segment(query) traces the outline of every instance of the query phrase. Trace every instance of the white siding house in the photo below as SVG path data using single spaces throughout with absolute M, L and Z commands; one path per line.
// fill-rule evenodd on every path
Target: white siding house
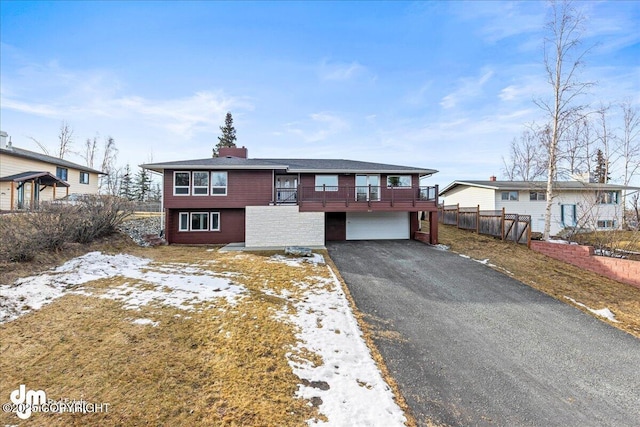
M 552 206 L 551 235 L 557 235 L 562 229 L 577 227 L 588 229 L 615 229 L 620 227 L 622 218 L 621 193 L 625 190 L 637 190 L 637 188 L 610 184 L 588 183 L 576 181 L 559 181 L 554 184 L 555 194 Z M 474 207 L 479 206 L 481 210 L 504 210 L 508 213 L 531 215 L 533 232 L 542 232 L 544 228 L 544 218 L 546 206 L 546 182 L 491 181 L 455 181 L 440 191 L 439 196 L 444 199 L 444 205 L 458 205 L 462 207 Z
M 37 206 L 40 201 L 48 201 L 62 198 L 72 193 L 85 194 L 97 194 L 99 177 L 103 173 L 97 170 L 58 158 L 38 153 L 12 146 L 10 142 L 6 143 L 6 133 L 2 132 L 0 140 L 0 210 L 30 209 Z

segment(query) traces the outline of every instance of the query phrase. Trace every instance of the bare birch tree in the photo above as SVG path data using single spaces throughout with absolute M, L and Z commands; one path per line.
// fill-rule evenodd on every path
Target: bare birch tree
M 542 135 L 538 132 L 531 130 L 524 130 L 519 139 L 514 138 L 511 143 L 509 158 L 508 162 L 503 156 L 503 161 L 504 167 L 503 171 L 505 176 L 512 181 L 532 181 L 545 175 L 546 164 L 543 159 L 544 153 L 540 139 Z
M 82 157 L 83 157 L 87 166 L 94 169 L 94 162 L 98 149 L 98 140 L 97 136 L 94 136 L 93 139 L 89 138 L 86 139 L 84 148 L 84 152 L 82 153 Z
M 59 142 L 58 149 L 58 157 L 64 160 L 64 156 L 71 151 L 71 147 L 73 140 L 73 136 L 74 132 L 70 125 L 66 121 L 62 121 L 58 138 Z
M 549 116 L 549 125 L 551 130 L 550 139 L 547 149 L 548 156 L 545 221 L 543 236 L 545 240 L 549 240 L 554 192 L 553 185 L 558 173 L 559 144 L 572 119 L 582 107 L 575 105 L 576 98 L 590 87 L 592 83 L 580 82 L 577 78 L 577 73 L 583 65 L 583 58 L 589 50 L 580 50 L 582 27 L 585 20 L 584 16 L 574 8 L 571 1 L 566 0 L 561 2 L 552 1 L 549 21 L 546 25 L 547 36 L 544 41 L 544 63 L 547 82 L 551 86 L 553 95 L 551 100 L 540 99 L 534 102 Z
M 619 151 L 623 164 L 623 185 L 628 186 L 635 176 L 640 170 L 640 116 L 637 109 L 631 105 L 631 101 L 625 101 L 620 106 L 623 113 L 623 124 L 622 135 L 619 141 Z M 626 211 L 627 205 L 627 196 L 626 191 L 622 191 L 622 206 Z M 638 199 L 636 196 L 635 205 L 636 219 L 638 219 Z M 626 226 L 626 215 L 623 214 L 623 226 Z
M 100 180 L 100 192 L 104 194 L 117 195 L 118 191 L 119 171 L 116 167 L 116 161 L 118 150 L 116 147 L 114 138 L 108 137 L 104 143 L 103 157 L 101 165 L 101 170 L 105 175 L 102 176 Z

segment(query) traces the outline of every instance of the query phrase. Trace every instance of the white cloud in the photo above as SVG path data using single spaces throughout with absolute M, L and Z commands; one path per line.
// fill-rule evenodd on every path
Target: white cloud
M 345 81 L 353 79 L 363 75 L 367 72 L 367 68 L 355 61 L 350 63 L 331 63 L 325 60 L 320 64 L 319 75 L 322 80 L 335 81 Z
M 491 78 L 495 73 L 491 70 L 483 70 L 481 75 L 476 78 L 464 78 L 460 79 L 458 89 L 442 98 L 440 104 L 443 108 L 448 109 L 455 107 L 460 103 L 470 98 L 474 98 L 482 94 L 482 88 Z
M 324 112 L 314 113 L 309 115 L 309 120 L 291 123 L 285 125 L 289 133 L 296 135 L 301 138 L 304 142 L 316 142 L 325 140 L 329 137 L 348 130 L 350 127 L 347 121 L 336 115 Z

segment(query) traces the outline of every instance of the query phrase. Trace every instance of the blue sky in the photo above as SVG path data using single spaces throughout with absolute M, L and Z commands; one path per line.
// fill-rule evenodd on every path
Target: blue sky
M 54 150 L 62 119 L 74 128 L 74 148 L 79 151 L 87 137 L 115 137 L 120 165 L 210 157 L 227 110 L 233 114 L 239 144 L 248 147 L 250 157 L 296 157 L 341 158 L 433 168 L 441 171 L 428 181 L 443 186 L 455 179 L 486 179 L 491 175 L 502 176 L 502 156 L 507 157 L 509 144 L 533 121 L 542 121 L 542 113 L 532 100 L 550 95 L 543 68 L 542 39 L 548 8 L 545 2 L 232 2 L 70 1 L 34 2 L 1 0 L 0 5 L 0 126 L 18 147 L 40 151 L 32 137 Z M 593 45 L 580 79 L 599 83 L 584 101 L 607 104 L 627 99 L 640 106 L 640 2 L 592 2 L 576 3 L 588 18 L 583 40 L 585 48 Z M 70 155 L 69 160 L 81 162 L 80 157 Z

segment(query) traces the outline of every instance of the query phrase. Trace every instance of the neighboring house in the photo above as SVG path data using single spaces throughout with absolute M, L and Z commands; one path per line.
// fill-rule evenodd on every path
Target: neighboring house
M 89 194 L 98 194 L 98 178 L 102 172 L 62 159 L 22 149 L 12 146 L 11 142 L 6 142 L 7 133 L 1 132 L 0 137 L 0 211 L 4 211 L 37 208 L 40 201 L 49 201 L 62 198 L 72 193 Z
M 431 219 L 430 239 L 434 242 L 437 238 L 437 187 L 420 187 L 420 178 L 435 174 L 436 170 L 345 160 L 309 159 L 247 159 L 247 148 L 237 148 L 222 148 L 218 158 L 167 162 L 141 165 L 145 168 L 163 174 L 163 206 L 165 214 L 165 237 L 169 243 L 196 244 L 216 244 L 244 242 L 246 247 L 323 246 L 326 241 L 372 239 L 410 239 L 420 227 L 419 212 L 427 212 Z
M 621 203 L 621 192 L 625 190 L 634 190 L 638 188 L 618 185 L 572 181 L 559 181 L 554 183 L 554 197 L 552 206 L 550 235 L 556 235 L 563 229 L 576 227 L 593 230 L 600 229 L 616 229 L 621 226 L 623 211 Z M 446 205 L 457 205 L 464 207 L 474 207 L 479 206 L 481 210 L 500 210 L 504 207 L 507 213 L 531 215 L 533 232 L 543 232 L 544 228 L 546 204 L 546 182 L 498 181 L 493 179 L 486 181 L 454 181 L 438 193 Z

